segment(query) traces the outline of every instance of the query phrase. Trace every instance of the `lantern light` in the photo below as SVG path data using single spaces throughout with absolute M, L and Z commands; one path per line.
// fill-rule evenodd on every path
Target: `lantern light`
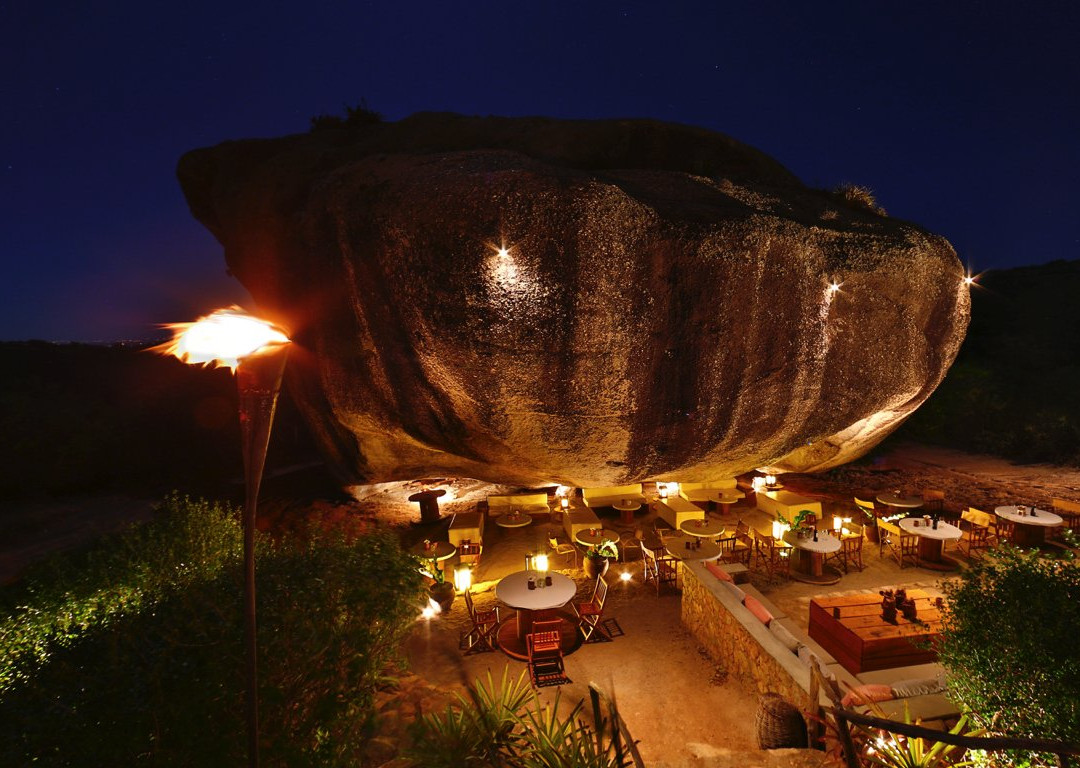
M 454 573 L 454 583 L 456 591 L 463 593 L 469 590 L 472 584 L 472 570 L 468 567 L 458 567 Z

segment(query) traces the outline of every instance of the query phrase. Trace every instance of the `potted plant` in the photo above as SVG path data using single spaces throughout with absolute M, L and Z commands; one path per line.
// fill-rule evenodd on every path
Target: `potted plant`
M 617 547 L 612 540 L 604 540 L 590 547 L 585 554 L 583 561 L 585 573 L 591 578 L 595 578 L 606 573 L 608 569 L 610 560 L 618 557 Z
M 455 597 L 455 588 L 453 583 L 447 581 L 443 570 L 438 568 L 433 561 L 426 572 L 432 578 L 433 582 L 429 587 L 429 593 L 431 597 L 439 606 L 443 613 L 449 611 Z
M 799 511 L 796 515 L 791 524 L 791 528 L 797 533 L 805 529 L 809 529 L 811 526 L 807 525 L 806 522 L 808 518 L 816 518 L 816 513 L 811 510 L 805 509 Z

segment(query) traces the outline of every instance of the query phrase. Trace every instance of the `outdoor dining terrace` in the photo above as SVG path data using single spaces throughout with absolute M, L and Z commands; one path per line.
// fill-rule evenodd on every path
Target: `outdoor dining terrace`
M 614 696 L 647 764 L 679 763 L 761 746 L 761 698 L 772 691 L 806 712 L 814 693 L 824 706 L 829 700 L 811 685 L 812 665 L 837 682 L 845 704 L 864 711 L 866 702 L 900 720 L 904 711 L 940 728 L 954 723 L 960 708 L 945 695 L 943 670 L 933 651 L 946 581 L 1005 541 L 1036 547 L 1016 532 L 1017 524 L 1044 527 L 1043 548 L 1058 548 L 1056 531 L 1076 526 L 1076 506 L 1059 498 L 1051 509 L 1014 510 L 1002 504 L 987 514 L 935 489 L 896 488 L 843 497 L 783 485 L 774 478 L 747 476 L 719 485 L 650 483 L 597 490 L 551 489 L 543 506 L 536 490 L 494 495 L 494 502 L 478 496 L 471 509 L 443 515 L 438 524 L 414 525 L 408 534 L 473 550 L 464 568 L 453 555 L 441 561 L 447 580 L 458 580 L 458 597 L 449 609 L 420 621 L 407 649 L 417 671 L 435 684 L 456 685 L 505 670 L 528 674 L 546 701 L 558 690 L 571 700 L 587 699 L 590 682 Z M 913 614 L 882 620 L 882 591 L 909 596 Z M 558 663 L 531 657 L 533 629 L 547 632 Z M 606 541 L 616 548 L 600 577 L 586 554 Z

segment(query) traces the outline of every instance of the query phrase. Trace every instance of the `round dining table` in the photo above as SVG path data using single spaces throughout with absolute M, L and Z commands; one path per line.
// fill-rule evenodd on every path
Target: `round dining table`
M 716 538 L 725 532 L 725 527 L 719 519 L 713 518 L 697 518 L 683 521 L 679 529 L 684 533 L 692 536 L 704 538 Z
M 629 524 L 633 523 L 634 514 L 642 505 L 641 503 L 632 499 L 624 499 L 612 504 L 612 508 L 620 512 L 620 518 L 622 523 Z
M 713 541 L 704 538 L 687 536 L 681 533 L 664 537 L 663 542 L 665 549 L 670 556 L 679 561 L 706 561 L 718 559 L 722 552 L 721 547 Z
M 526 638 L 532 628 L 534 620 L 552 618 L 560 620 L 560 646 L 565 645 L 564 653 L 573 648 L 577 626 L 560 613 L 545 615 L 566 605 L 576 595 L 576 585 L 572 579 L 560 573 L 551 571 L 544 573 L 528 570 L 512 573 L 501 579 L 495 587 L 495 595 L 499 601 L 517 610 L 515 623 L 504 622 L 498 633 L 499 645 L 508 655 L 521 659 L 528 659 Z M 539 586 L 536 582 L 547 577 L 551 578 L 551 586 Z M 533 579 L 534 589 L 529 589 L 529 579 Z
M 580 529 L 575 535 L 575 539 L 578 543 L 588 547 L 596 546 L 606 541 L 618 542 L 621 536 L 616 532 L 602 528 Z
M 532 519 L 531 515 L 523 511 L 514 509 L 507 513 L 499 516 L 495 518 L 496 525 L 505 528 L 515 528 L 528 526 L 532 523 Z
M 878 502 L 902 512 L 922 507 L 924 503 L 924 499 L 920 496 L 913 495 L 907 496 L 897 493 L 882 493 L 875 498 Z
M 788 530 L 783 537 L 783 541 L 793 547 L 798 553 L 790 573 L 792 578 L 806 583 L 823 584 L 836 584 L 841 578 L 840 571 L 824 564 L 825 555 L 838 551 L 841 547 L 841 541 L 835 536 L 822 530 L 817 531 L 816 538 L 811 536 L 800 537 L 797 532 Z
M 1017 546 L 1026 547 L 1036 547 L 1045 542 L 1045 529 L 1062 525 L 1064 521 L 1062 517 L 1052 512 L 1029 506 L 1015 505 L 1006 505 L 995 508 L 995 515 L 1014 523 L 1012 543 Z
M 944 542 L 952 540 L 959 540 L 962 536 L 962 530 L 958 527 L 946 522 L 939 520 L 936 526 L 927 518 L 907 517 L 898 522 L 899 527 L 904 531 L 918 536 L 918 554 L 919 564 L 925 567 L 937 570 L 953 570 L 959 567 L 957 562 L 943 554 Z

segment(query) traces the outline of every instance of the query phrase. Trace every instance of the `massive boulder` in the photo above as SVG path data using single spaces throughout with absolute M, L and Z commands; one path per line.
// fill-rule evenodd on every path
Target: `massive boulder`
M 420 114 L 395 123 L 334 127 L 279 139 L 231 142 L 185 154 L 177 171 L 192 211 L 225 247 L 225 260 L 265 313 L 290 329 L 295 342 L 286 381 L 333 466 L 348 483 L 453 475 L 526 485 L 601 485 L 652 479 L 709 479 L 764 467 L 778 472 L 823 470 L 859 457 L 901 423 L 938 385 L 957 352 L 968 322 L 969 298 L 962 266 L 948 242 L 907 222 L 890 219 L 855 197 L 807 188 L 774 160 L 723 135 L 695 128 L 639 120 L 569 121 Z

